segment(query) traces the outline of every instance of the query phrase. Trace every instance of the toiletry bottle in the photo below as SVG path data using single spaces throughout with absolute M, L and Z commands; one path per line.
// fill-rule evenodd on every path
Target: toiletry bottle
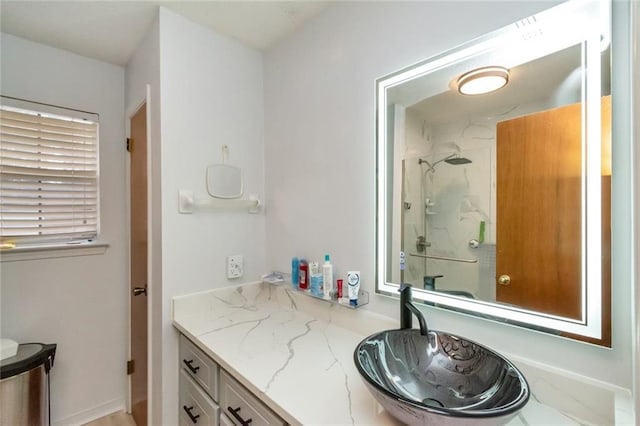
M 323 277 L 320 271 L 318 262 L 309 262 L 308 266 L 309 274 L 310 293 L 316 297 L 323 297 L 323 287 L 322 283 Z
M 318 297 L 322 297 L 322 275 L 320 272 L 320 264 L 317 262 L 309 262 L 309 291 L 312 296 Z
M 293 256 L 291 266 L 291 282 L 293 287 L 297 289 L 298 288 L 299 280 L 299 271 L 300 263 L 298 258 Z
M 308 287 L 308 265 L 306 261 L 307 260 L 301 259 L 299 263 L 299 277 L 298 288 L 302 290 L 306 290 Z
M 341 298 L 340 296 L 338 302 L 345 305 L 349 305 L 348 288 L 348 275 L 346 280 L 344 279 L 343 279 L 339 281 L 343 281 L 342 285 L 342 289 Z
M 322 298 L 323 296 L 322 285 L 322 275 L 320 274 L 310 274 L 310 293 L 315 297 Z
M 348 293 L 349 305 L 354 307 L 358 306 L 358 297 L 360 286 L 360 271 L 349 271 L 347 273 Z
M 343 279 L 337 279 L 337 298 L 339 302 L 343 297 Z
M 330 299 L 334 291 L 333 286 L 333 266 L 330 262 L 330 255 L 325 253 L 325 258 L 324 263 L 322 267 L 323 285 L 323 291 L 325 299 Z

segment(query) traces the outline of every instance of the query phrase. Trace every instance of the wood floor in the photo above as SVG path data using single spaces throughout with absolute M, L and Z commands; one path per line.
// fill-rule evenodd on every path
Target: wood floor
M 98 419 L 82 426 L 137 426 L 132 416 L 124 411 L 120 411 Z

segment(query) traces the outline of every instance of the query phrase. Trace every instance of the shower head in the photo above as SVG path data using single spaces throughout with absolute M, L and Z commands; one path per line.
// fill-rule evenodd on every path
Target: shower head
M 456 165 L 469 164 L 473 162 L 470 159 L 457 155 L 453 156 L 453 157 L 445 159 L 444 161 L 449 164 L 454 165 Z
M 427 164 L 428 168 L 426 172 L 435 172 L 435 166 L 441 162 L 445 162 L 451 165 L 456 165 L 469 164 L 473 162 L 470 159 L 463 157 L 456 153 L 454 153 L 433 163 L 433 164 L 424 159 L 419 158 L 418 161 L 419 164 Z

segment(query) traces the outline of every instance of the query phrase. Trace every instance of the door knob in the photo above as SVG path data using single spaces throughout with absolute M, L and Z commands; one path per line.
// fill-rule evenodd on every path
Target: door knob
M 133 296 L 138 296 L 142 294 L 147 295 L 147 288 L 146 286 L 144 287 L 136 287 L 132 289 Z
M 511 280 L 509 275 L 501 275 L 498 279 L 499 284 L 504 285 L 509 285 Z

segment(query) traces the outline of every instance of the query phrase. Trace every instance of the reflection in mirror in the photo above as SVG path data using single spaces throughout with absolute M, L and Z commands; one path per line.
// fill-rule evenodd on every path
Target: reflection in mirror
M 610 58 L 608 9 L 598 2 L 567 2 L 424 62 L 378 80 L 378 206 L 378 292 L 393 294 L 400 281 L 414 285 L 416 298 L 441 307 L 464 311 L 610 347 Z M 485 66 L 504 68 L 506 85 L 490 93 L 465 96 L 459 86 L 461 75 Z M 476 72 L 502 78 L 493 70 Z M 575 27 L 568 31 L 566 22 L 573 22 Z

